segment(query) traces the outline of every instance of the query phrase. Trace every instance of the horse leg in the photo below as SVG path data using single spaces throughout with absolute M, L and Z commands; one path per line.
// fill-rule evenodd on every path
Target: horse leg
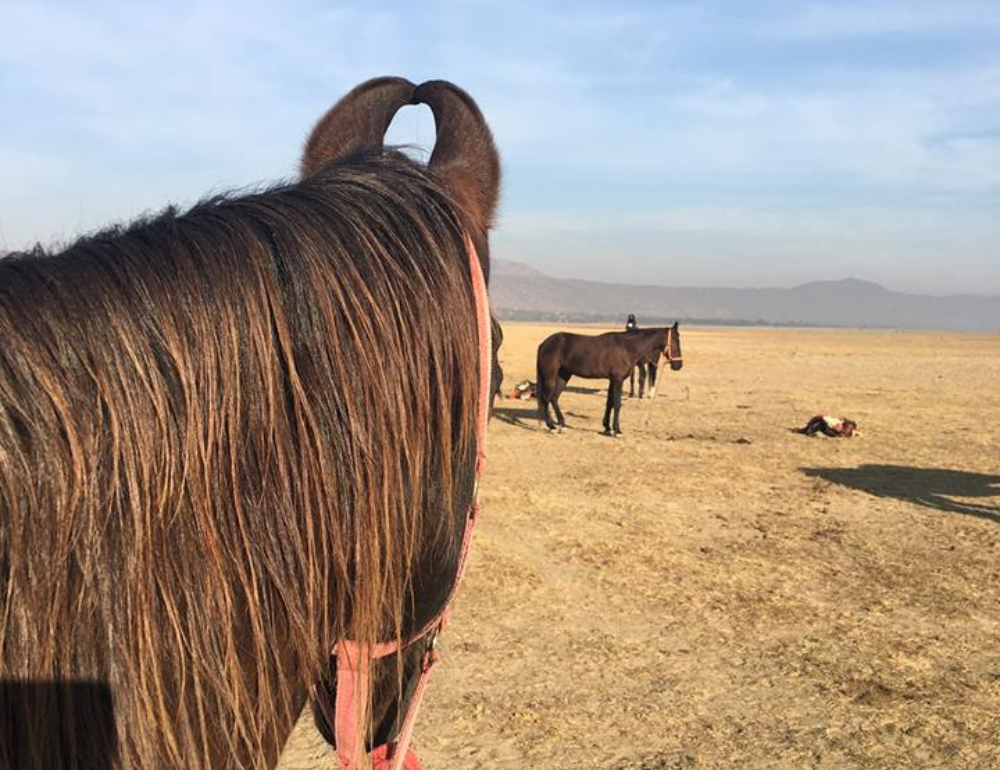
M 558 428 L 551 416 L 549 407 L 550 403 L 546 400 L 543 406 L 543 418 L 545 422 L 548 429 L 553 432 Z
M 551 388 L 549 379 L 539 366 L 538 377 L 538 381 L 536 385 L 536 391 L 541 419 L 545 421 L 546 425 L 550 431 L 556 431 L 556 425 L 550 415 L 550 411 L 549 407 L 552 402 L 552 396 L 553 388 Z
M 639 396 L 640 400 L 644 398 L 646 379 L 646 363 L 639 363 L 636 368 L 639 370 Z
M 559 426 L 560 431 L 566 427 L 566 423 L 562 412 L 557 401 L 568 384 L 568 379 L 564 379 L 560 376 L 553 390 L 552 403 Z
M 605 412 L 603 419 L 604 433 L 606 435 L 613 435 L 611 424 L 611 414 L 613 407 L 613 380 L 609 381 Z
M 650 388 L 649 392 L 650 398 L 654 398 L 656 392 L 657 364 L 649 364 L 649 378 Z
M 636 369 L 637 368 L 633 367 L 629 374 L 630 388 L 630 398 L 635 398 L 635 377 Z M 640 386 L 640 398 L 641 396 L 641 384 Z
M 556 406 L 553 397 L 547 393 L 540 400 L 542 408 L 542 415 L 547 427 L 551 431 L 555 431 L 557 426 L 550 413 L 550 404 L 555 410 Z
M 554 402 L 554 407 L 556 415 L 556 419 L 558 423 L 560 432 L 567 427 L 565 419 L 560 407 L 559 408 L 558 402 Z
M 613 399 L 614 417 L 614 435 L 618 436 L 622 434 L 620 426 L 620 415 L 622 400 L 623 384 L 623 380 L 612 380 L 612 387 L 609 391 L 614 393 Z

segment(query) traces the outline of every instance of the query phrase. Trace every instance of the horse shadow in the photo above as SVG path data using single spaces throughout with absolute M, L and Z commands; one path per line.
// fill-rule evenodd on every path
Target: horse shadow
M 539 428 L 534 424 L 540 422 L 539 411 L 532 401 L 532 407 L 521 409 L 506 407 L 494 407 L 491 412 L 492 417 L 514 426 L 529 430 L 536 430 Z
M 103 682 L 89 681 L 37 681 L 0 678 L 0 765 L 11 768 L 24 766 L 54 768 L 68 766 L 74 757 L 79 767 L 106 770 L 119 765 L 113 697 L 109 686 Z M 85 713 L 88 730 L 66 734 L 64 722 L 83 724 L 74 713 Z M 38 737 L 41 757 L 32 753 L 32 747 L 20 744 L 20 738 L 30 733 Z
M 922 468 L 894 465 L 867 464 L 854 468 L 801 468 L 805 475 L 869 493 L 878 497 L 898 499 L 935 510 L 972 516 L 1000 524 L 1000 506 L 986 501 L 967 502 L 952 498 L 997 498 L 1000 502 L 1000 475 L 936 468 Z

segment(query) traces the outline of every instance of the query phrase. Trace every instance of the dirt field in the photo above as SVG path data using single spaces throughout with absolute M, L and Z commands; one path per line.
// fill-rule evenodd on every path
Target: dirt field
M 504 401 L 491 425 L 489 469 L 484 487 L 485 516 L 417 730 L 416 746 L 428 770 L 491 768 L 654 770 L 686 768 L 998 768 L 1000 756 L 1000 337 L 906 333 L 681 327 L 685 369 L 663 373 L 656 400 L 625 402 L 620 440 L 600 436 L 605 383 L 573 380 L 562 401 L 571 430 L 551 436 L 536 419 L 534 402 Z M 505 324 L 505 389 L 534 374 L 535 349 L 554 327 Z M 790 432 L 817 412 L 852 415 L 867 433 L 860 441 L 809 438 Z M 287 767 L 324 768 L 323 747 L 303 728 Z

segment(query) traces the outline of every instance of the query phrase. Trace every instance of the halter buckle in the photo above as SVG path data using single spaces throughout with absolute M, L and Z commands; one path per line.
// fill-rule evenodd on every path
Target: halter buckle
M 428 636 L 426 641 L 422 664 L 422 668 L 424 673 L 428 672 L 438 660 L 438 654 L 436 648 L 441 629 L 440 623 Z

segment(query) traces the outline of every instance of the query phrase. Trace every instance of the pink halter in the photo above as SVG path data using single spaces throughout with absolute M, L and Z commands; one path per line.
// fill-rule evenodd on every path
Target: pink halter
M 479 481 L 485 469 L 485 449 L 492 357 L 491 327 L 486 285 L 477 253 L 470 237 L 466 233 L 464 237 L 471 277 L 477 318 L 479 353 L 479 393 L 476 438 L 477 448 L 473 497 L 469 509 L 455 578 L 441 611 L 410 638 L 402 642 L 390 642 L 364 647 L 353 641 L 341 641 L 336 648 L 336 704 L 332 716 L 326 699 L 317 699 L 329 723 L 333 725 L 337 758 L 344 770 L 360 770 L 369 766 L 365 756 L 366 734 L 358 734 L 358 726 L 367 724 L 368 718 L 359 720 L 358 716 L 368 710 L 370 690 L 370 661 L 393 654 L 423 639 L 428 639 L 414 692 L 409 702 L 401 728 L 394 741 L 375 747 L 368 760 L 373 770 L 423 770 L 416 756 L 409 748 L 419 705 L 431 671 L 438 657 L 435 647 L 437 636 L 447 623 L 450 607 L 463 575 L 475 525 L 479 517 Z

